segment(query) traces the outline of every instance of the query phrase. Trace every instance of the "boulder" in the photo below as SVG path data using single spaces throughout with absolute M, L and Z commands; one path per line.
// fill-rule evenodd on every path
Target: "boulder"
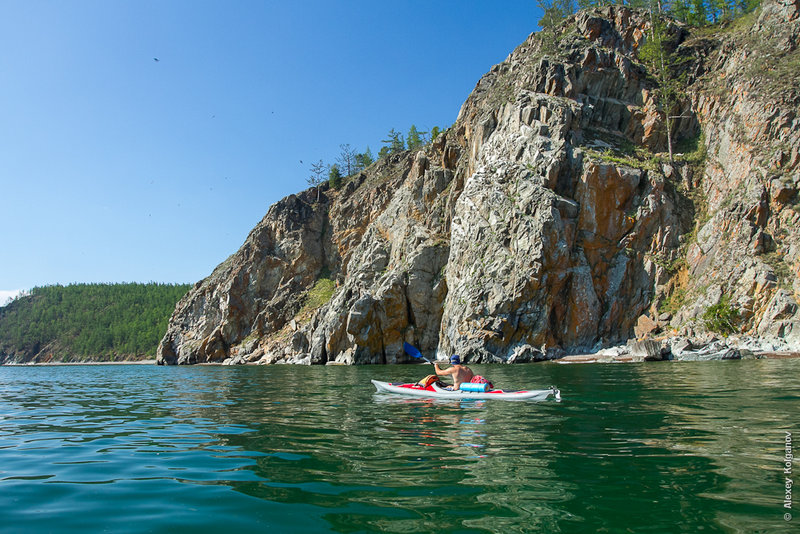
M 658 330 L 659 326 L 658 322 L 654 321 L 650 316 L 646 315 L 641 315 L 638 319 L 635 327 L 634 328 L 634 333 L 637 338 L 644 338 Z
M 678 357 L 685 352 L 694 350 L 695 348 L 691 341 L 687 338 L 681 337 L 677 337 L 670 339 L 669 346 L 671 353 L 674 357 Z
M 546 355 L 542 351 L 527 344 L 523 344 L 517 346 L 512 349 L 511 354 L 506 360 L 506 363 L 510 364 L 515 363 L 529 363 L 537 361 L 542 361 L 546 359 Z
M 629 355 L 636 361 L 660 361 L 662 358 L 661 345 L 659 342 L 651 340 L 644 340 L 640 341 L 632 341 L 628 343 Z

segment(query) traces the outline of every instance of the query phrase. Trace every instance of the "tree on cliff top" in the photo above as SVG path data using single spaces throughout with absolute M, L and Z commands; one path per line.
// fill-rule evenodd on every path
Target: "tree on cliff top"
M 644 44 L 639 48 L 638 53 L 639 60 L 645 65 L 657 84 L 655 91 L 657 104 L 664 115 L 669 158 L 673 162 L 672 129 L 673 121 L 681 117 L 680 115 L 672 115 L 685 94 L 684 88 L 685 82 L 684 77 L 675 74 L 682 60 L 678 55 L 670 51 L 667 46 L 667 32 L 666 27 L 660 17 L 654 16 L 651 9 L 650 13 L 651 23 L 651 29 Z
M 392 128 L 387 135 L 387 139 L 381 140 L 384 144 L 379 153 L 379 157 L 383 157 L 390 154 L 396 154 L 406 149 L 405 141 L 401 133 Z
M 536 0 L 536 5 L 541 9 L 543 14 L 538 23 L 543 30 L 548 31 L 555 36 L 559 24 L 567 17 L 576 11 L 576 5 L 574 0 Z
M 350 144 L 340 144 L 340 152 L 337 161 L 339 168 L 344 172 L 344 176 L 350 176 L 357 172 L 357 154 L 356 150 L 352 148 Z
M 407 140 L 407 146 L 409 150 L 417 150 L 423 147 L 426 142 L 426 136 L 428 132 L 424 131 L 419 131 L 416 126 L 412 124 L 409 130 Z
M 326 166 L 321 159 L 317 162 L 311 164 L 310 168 L 312 175 L 307 179 L 307 183 L 312 187 L 317 187 L 317 203 L 320 199 L 320 191 L 319 186 L 323 184 L 326 180 L 325 176 Z
M 359 171 L 364 169 L 370 165 L 374 162 L 374 157 L 368 145 L 366 149 L 363 153 L 356 155 L 357 169 Z
M 660 14 L 667 14 L 676 19 L 693 26 L 703 26 L 710 23 L 714 24 L 722 20 L 729 20 L 750 12 L 757 8 L 762 0 L 537 0 L 536 5 L 543 11 L 543 17 L 538 23 L 543 30 L 551 30 L 555 35 L 556 27 L 565 18 L 573 13 L 578 9 L 582 9 L 612 5 L 623 5 L 633 8 L 647 9 Z
M 329 174 L 329 184 L 333 189 L 337 189 L 341 187 L 342 183 L 342 176 L 340 171 L 338 165 L 335 164 L 330 167 Z

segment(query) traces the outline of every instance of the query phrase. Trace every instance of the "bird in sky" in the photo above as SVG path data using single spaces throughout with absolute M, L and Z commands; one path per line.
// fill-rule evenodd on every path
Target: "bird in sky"
M 154 62 L 159 62 L 160 60 L 156 57 L 153 58 Z

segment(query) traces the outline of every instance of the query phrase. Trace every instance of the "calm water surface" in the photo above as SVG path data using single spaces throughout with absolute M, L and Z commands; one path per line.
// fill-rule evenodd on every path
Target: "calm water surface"
M 784 464 L 786 432 L 800 443 L 800 359 L 659 364 L 476 366 L 477 370 L 505 388 L 544 387 L 555 383 L 562 390 L 563 402 L 441 401 L 411 400 L 375 394 L 369 378 L 398 381 L 422 378 L 430 369 L 424 366 L 336 367 L 198 367 L 102 366 L 0 367 L 0 532 L 268 532 L 799 532 L 800 515 L 787 522 L 783 514 L 799 511 L 784 509 Z

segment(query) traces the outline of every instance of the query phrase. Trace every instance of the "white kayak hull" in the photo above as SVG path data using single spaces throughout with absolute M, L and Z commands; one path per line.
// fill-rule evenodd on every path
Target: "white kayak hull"
M 396 384 L 375 380 L 371 381 L 379 393 L 389 393 L 415 397 L 453 399 L 489 399 L 512 400 L 545 400 L 552 394 L 556 400 L 560 400 L 560 391 L 554 387 L 541 390 L 504 391 L 500 390 L 494 390 L 486 392 L 475 392 L 458 390 L 454 391 L 445 389 L 435 384 L 425 388 L 417 387 L 413 384 Z

